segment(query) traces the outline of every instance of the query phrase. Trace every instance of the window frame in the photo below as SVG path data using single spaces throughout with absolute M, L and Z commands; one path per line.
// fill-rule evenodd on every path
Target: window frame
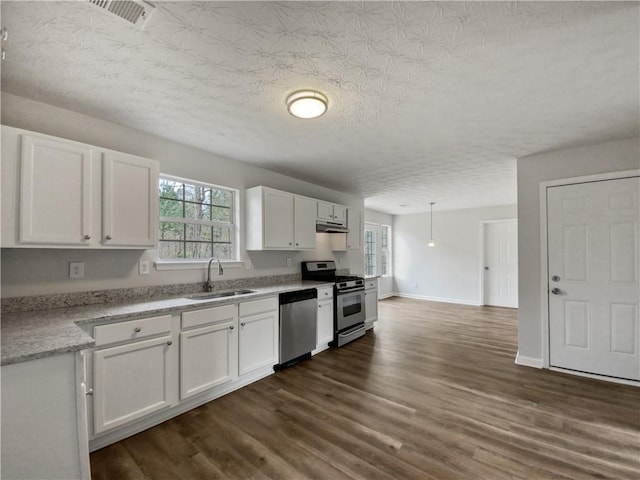
M 365 221 L 363 239 L 364 261 L 364 267 L 365 277 L 380 277 L 384 278 L 389 277 L 393 277 L 392 248 L 392 227 L 391 225 Z M 367 275 L 367 251 L 366 232 L 370 230 L 373 234 L 374 258 L 374 273 L 371 275 Z M 382 233 L 383 229 L 387 229 L 387 273 L 383 274 L 381 273 L 383 269 L 382 256 Z
M 392 249 L 393 248 L 392 241 L 392 229 L 391 225 L 381 224 L 380 227 L 380 271 L 382 272 L 383 270 L 382 254 L 383 248 L 382 235 L 382 231 L 386 229 L 387 231 L 387 273 L 383 274 L 381 273 L 381 277 L 389 277 L 393 276 Z
M 168 270 L 198 268 L 205 268 L 210 258 L 166 258 L 160 256 L 160 245 L 163 240 L 160 239 L 160 229 L 162 222 L 181 223 L 185 225 L 204 225 L 214 227 L 218 226 L 226 228 L 230 227 L 230 242 L 232 258 L 219 260 L 226 266 L 240 266 L 244 264 L 240 259 L 240 220 L 239 190 L 228 187 L 168 174 L 159 173 L 158 189 L 162 180 L 178 182 L 186 185 L 200 187 L 228 192 L 231 194 L 230 221 L 224 222 L 213 220 L 190 219 L 183 217 L 164 217 L 160 215 L 160 191 L 157 192 L 159 202 L 158 213 L 158 248 L 156 258 L 156 270 Z M 212 255 L 215 243 L 212 238 L 211 242 L 202 242 L 212 244 Z M 185 240 L 173 240 L 185 244 L 189 242 Z M 183 199 L 182 202 L 197 204 L 197 202 L 190 202 Z
M 373 277 L 378 276 L 379 266 L 379 238 L 378 240 L 379 232 L 379 224 L 364 221 L 363 241 L 364 259 L 364 273 L 365 277 Z M 367 253 L 367 233 L 368 231 L 372 232 L 372 237 L 373 241 L 371 242 L 373 247 L 372 251 L 373 253 L 369 255 Z M 371 265 L 373 268 L 373 273 L 369 274 L 366 272 L 369 265 L 367 262 L 368 255 L 373 257 L 373 262 Z

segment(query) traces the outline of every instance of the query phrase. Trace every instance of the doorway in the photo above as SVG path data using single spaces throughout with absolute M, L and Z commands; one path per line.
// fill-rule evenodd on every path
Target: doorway
M 483 305 L 518 308 L 518 258 L 517 219 L 505 219 L 507 220 L 488 221 L 482 222 L 483 256 L 482 273 L 483 295 Z
M 549 366 L 575 371 L 640 381 L 640 331 L 638 319 L 640 300 L 639 268 L 640 238 L 638 231 L 640 220 L 640 177 L 636 176 L 546 187 L 547 217 L 547 259 L 548 265 L 546 282 L 549 337 Z

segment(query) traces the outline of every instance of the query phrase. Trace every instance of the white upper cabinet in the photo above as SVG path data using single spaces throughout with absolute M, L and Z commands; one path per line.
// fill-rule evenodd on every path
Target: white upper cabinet
M 2 126 L 2 247 L 75 248 L 152 248 L 156 246 L 158 213 L 157 187 L 159 174 L 159 165 L 157 161 L 111 151 L 89 145 L 9 127 Z
M 92 151 L 88 146 L 53 139 L 24 135 L 22 142 L 19 196 L 19 242 L 32 244 L 73 245 L 77 246 L 90 244 L 92 229 L 91 221 L 92 211 Z
M 344 234 L 332 234 L 331 239 L 331 250 L 336 251 L 357 250 L 362 248 L 362 224 L 363 224 L 361 212 L 357 210 L 348 208 L 347 211 L 347 223 L 348 233 Z
M 316 224 L 315 219 L 316 201 L 309 198 L 298 196 L 294 196 L 294 245 L 296 249 L 311 249 L 315 248 L 316 242 Z
M 158 162 L 144 158 L 113 152 L 105 152 L 103 156 L 103 234 L 102 242 L 106 245 L 125 246 L 155 246 L 158 229 L 158 197 L 157 193 L 159 172 Z
M 315 248 L 315 228 L 316 200 L 261 186 L 251 188 L 246 190 L 246 238 L 247 250 L 298 250 Z
M 317 201 L 317 219 L 320 220 L 339 223 L 343 224 L 346 223 L 347 213 L 347 208 L 343 206 L 321 201 Z

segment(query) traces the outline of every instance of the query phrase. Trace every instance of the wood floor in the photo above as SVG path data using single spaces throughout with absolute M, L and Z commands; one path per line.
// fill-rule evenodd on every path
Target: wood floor
M 472 307 L 394 298 L 379 303 L 379 320 L 373 332 L 343 348 L 326 351 L 297 366 L 292 367 L 135 436 L 91 454 L 93 479 L 306 479 L 416 479 L 589 478 L 640 479 L 640 389 L 514 365 L 516 346 L 516 310 L 488 307 Z

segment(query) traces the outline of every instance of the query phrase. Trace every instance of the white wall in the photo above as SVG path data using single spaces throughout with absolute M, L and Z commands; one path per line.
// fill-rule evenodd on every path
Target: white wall
M 426 213 L 394 216 L 393 232 L 394 246 L 394 269 L 395 289 L 398 294 L 433 300 L 478 305 L 482 303 L 481 298 L 480 269 L 481 221 L 488 220 L 516 218 L 516 205 L 433 212 L 433 236 L 437 246 L 428 248 L 430 214 Z
M 540 213 L 539 203 L 540 182 L 602 173 L 628 170 L 640 168 L 640 138 L 636 138 L 584 147 L 561 150 L 529 156 L 517 160 L 518 193 L 519 281 L 518 345 L 519 356 L 535 364 L 542 364 L 541 274 Z
M 382 225 L 388 225 L 392 227 L 392 236 L 393 234 L 393 216 L 385 213 L 369 209 L 365 209 L 364 220 L 367 222 Z M 393 294 L 394 288 L 393 276 L 388 276 L 380 277 L 378 281 L 378 298 L 385 298 Z M 393 255 L 394 246 L 392 237 L 392 243 L 391 247 Z M 393 257 L 392 259 L 392 274 L 393 272 Z
M 240 189 L 241 210 L 245 188 L 262 185 L 341 204 L 364 211 L 363 198 L 345 194 L 240 162 L 220 157 L 211 153 L 109 122 L 2 92 L 2 124 L 56 136 L 158 160 L 163 173 Z M 137 272 L 137 262 L 141 257 L 155 259 L 155 251 L 109 251 L 87 250 L 21 249 L 2 249 L 2 296 L 6 297 L 152 285 L 199 282 L 206 277 L 205 270 L 160 271 L 152 270 L 150 275 L 140 276 Z M 240 255 L 247 267 L 225 268 L 224 279 L 291 273 L 299 273 L 301 260 L 337 259 L 339 268 L 348 268 L 355 273 L 363 273 L 363 250 L 334 254 L 330 249 L 329 234 L 317 234 L 318 246 L 314 251 L 296 252 L 248 252 L 244 250 L 244 237 L 240 240 L 241 248 Z M 69 280 L 68 275 L 68 261 L 85 261 L 85 278 L 81 280 Z M 292 257 L 292 267 L 286 268 L 286 257 Z M 251 141 L 251 132 L 247 132 L 247 141 Z

